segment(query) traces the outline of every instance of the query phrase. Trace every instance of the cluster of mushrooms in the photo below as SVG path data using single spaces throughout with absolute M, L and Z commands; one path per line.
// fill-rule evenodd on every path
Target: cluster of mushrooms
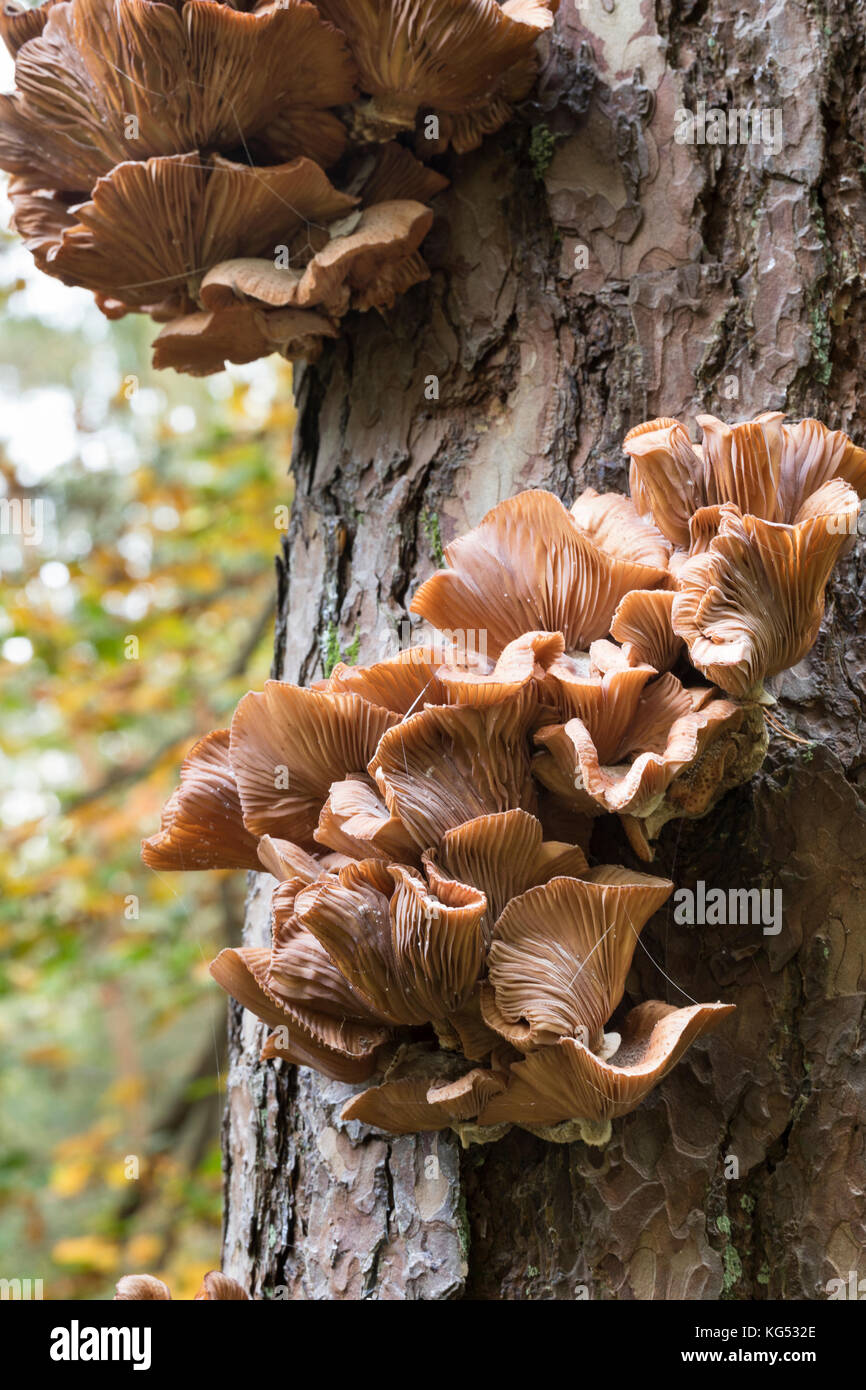
M 699 1034 L 717 1026 L 732 1007 L 716 1002 L 680 1008 L 655 999 L 620 1009 L 640 931 L 674 889 L 670 881 L 610 864 L 591 864 L 590 834 L 598 816 L 618 815 L 638 856 L 650 862 L 657 833 L 670 818 L 706 816 L 724 792 L 754 775 L 767 749 L 765 680 L 800 661 L 816 641 L 830 569 L 856 531 L 859 497 L 866 494 L 866 452 L 813 419 L 790 425 L 773 412 L 734 427 L 700 416 L 701 446 L 676 419 L 653 419 L 627 435 L 631 497 L 585 490 L 570 511 L 548 491 L 528 491 L 501 503 L 446 550 L 447 566 L 420 585 L 411 608 L 442 636 L 370 666 L 339 666 L 310 689 L 275 681 L 241 699 L 229 729 L 212 732 L 193 748 L 143 859 L 156 869 L 265 868 L 274 877 L 271 947 L 224 949 L 210 967 L 218 983 L 271 1029 L 261 1057 L 286 1059 L 348 1084 L 378 1081 L 350 1098 L 342 1116 L 394 1134 L 453 1128 L 465 1143 L 494 1140 L 515 1124 L 550 1139 L 607 1142 L 611 1120 L 635 1108 Z
M 147 1274 L 122 1276 L 116 1285 L 114 1301 L 171 1301 L 172 1295 L 168 1285 L 155 1276 Z M 239 1283 L 230 1277 L 218 1271 L 210 1271 L 204 1275 L 201 1285 L 193 1301 L 249 1301 L 249 1296 Z
M 450 148 L 468 152 L 505 123 L 515 102 L 528 95 L 536 75 L 538 36 L 551 26 L 558 0 L 270 0 L 48 0 L 34 9 L 12 2 L 0 11 L 0 32 L 16 59 L 16 92 L 0 96 L 0 167 L 9 173 L 14 225 L 42 270 L 68 284 L 87 288 L 109 319 L 140 311 L 164 325 L 154 343 L 154 365 L 202 376 L 272 353 L 313 360 L 349 310 L 384 309 L 430 273 L 419 249 L 434 219 L 429 203 L 448 181 L 423 161 Z

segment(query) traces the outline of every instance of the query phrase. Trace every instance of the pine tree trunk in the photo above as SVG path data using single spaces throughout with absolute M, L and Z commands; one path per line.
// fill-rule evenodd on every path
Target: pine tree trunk
M 866 11 L 852 0 L 819 5 L 630 0 L 564 0 L 534 103 L 479 152 L 455 161 L 426 250 L 434 275 L 382 319 L 364 315 L 323 363 L 297 374 L 296 500 L 280 583 L 276 671 L 289 680 L 321 677 L 320 641 L 332 622 L 347 643 L 359 632 L 361 661 L 392 653 L 413 587 L 436 566 L 430 539 L 437 518 L 443 543 L 475 523 L 491 505 L 530 485 L 550 488 L 569 503 L 583 486 L 625 489 L 623 434 L 655 415 L 749 417 L 765 408 L 815 415 L 865 441 L 866 415 L 856 396 L 865 336 L 863 151 L 866 146 Z M 607 1148 L 549 1144 L 516 1129 L 498 1143 L 462 1151 L 449 1132 L 386 1141 L 338 1118 L 347 1089 L 304 1071 L 257 1063 L 262 1031 L 249 1014 L 233 1013 L 226 1136 L 226 1270 L 262 1296 L 323 1299 L 820 1298 L 832 1277 L 866 1276 L 863 1204 L 866 962 L 863 563 L 862 543 L 836 570 L 821 637 L 810 659 L 776 683 L 779 719 L 807 743 L 774 734 L 764 771 L 702 822 L 672 822 L 662 834 L 655 869 L 683 886 L 782 889 L 784 918 L 776 936 L 757 926 L 667 926 L 649 933 L 628 982 L 633 999 L 734 1001 L 738 1013 L 710 1042 L 695 1047 L 640 1109 L 616 1123 Z M 763 140 L 753 144 L 677 144 L 677 108 L 763 111 Z M 247 937 L 267 941 L 267 878 L 251 887 Z M 617 830 L 610 855 L 635 864 Z

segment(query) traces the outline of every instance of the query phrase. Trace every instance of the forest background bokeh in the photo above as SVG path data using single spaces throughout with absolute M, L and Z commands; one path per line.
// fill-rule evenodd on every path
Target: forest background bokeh
M 30 535 L 5 510 L 0 544 L 0 1277 L 43 1279 L 45 1298 L 109 1298 L 119 1273 L 149 1271 L 165 1278 L 179 1297 L 192 1297 L 204 1270 L 219 1266 L 220 1214 L 219 1116 L 225 1028 L 225 1000 L 207 973 L 207 962 L 240 930 L 244 875 L 159 875 L 140 864 L 139 840 L 154 831 L 186 748 L 202 732 L 225 725 L 239 696 L 268 676 L 273 638 L 274 562 L 289 496 L 286 478 L 293 422 L 290 368 L 273 359 L 202 381 L 151 371 L 153 324 L 137 315 L 109 324 L 84 291 L 68 289 L 38 272 L 14 236 L 0 244 L 0 498 L 20 500 Z

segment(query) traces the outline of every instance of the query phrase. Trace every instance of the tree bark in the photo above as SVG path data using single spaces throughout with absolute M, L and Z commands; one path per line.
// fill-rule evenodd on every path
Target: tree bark
M 528 486 L 548 487 L 569 503 L 584 486 L 626 490 L 622 437 L 630 426 L 657 415 L 748 418 L 764 408 L 816 416 L 866 441 L 866 415 L 856 392 L 866 338 L 864 149 L 866 145 L 866 11 L 852 0 L 806 6 L 713 0 L 564 0 L 534 100 L 477 153 L 451 162 L 426 252 L 434 274 L 383 318 L 362 315 L 321 365 L 297 373 L 296 501 L 280 577 L 276 672 L 302 682 L 321 676 L 320 639 L 331 622 L 348 640 L 358 630 L 362 662 L 398 650 L 392 636 L 417 583 L 437 566 L 427 537 L 435 515 L 445 544 L 497 502 Z M 498 1143 L 462 1151 L 450 1133 L 386 1140 L 338 1118 L 349 1088 L 257 1059 L 262 1030 L 249 1015 L 232 1014 L 226 1157 L 225 1269 L 262 1297 L 412 1299 L 823 1298 L 830 1278 L 865 1277 L 863 1004 L 866 980 L 863 557 L 859 542 L 834 575 L 820 639 L 810 658 L 774 683 L 781 721 L 806 743 L 774 733 L 764 770 L 702 821 L 670 823 L 661 836 L 655 869 L 680 885 L 782 889 L 783 928 L 771 937 L 758 926 L 654 926 L 636 957 L 626 993 L 634 1000 L 730 1000 L 738 1012 L 714 1038 L 694 1048 L 639 1110 L 616 1123 L 606 1148 L 550 1144 L 515 1129 Z M 765 142 L 721 145 L 676 143 L 677 109 L 769 111 Z M 251 885 L 246 937 L 267 941 L 267 878 Z M 610 858 L 635 864 L 622 834 L 611 824 Z M 556 137 L 547 166 L 541 127 Z

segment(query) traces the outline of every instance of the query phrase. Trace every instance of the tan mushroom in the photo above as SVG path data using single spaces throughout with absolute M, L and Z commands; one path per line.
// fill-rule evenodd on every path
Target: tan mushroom
M 355 695 L 308 690 L 283 682 L 268 681 L 261 694 L 249 693 L 240 703 L 232 721 L 230 754 L 246 825 L 252 833 L 290 840 L 311 851 L 316 847 L 313 833 L 332 784 L 352 773 L 364 773 L 383 733 L 395 723 L 397 716 Z
M 427 1077 L 398 1079 L 367 1090 L 354 1098 L 343 1108 L 342 1117 L 344 1121 L 357 1120 L 388 1134 L 405 1134 L 454 1128 L 466 1121 L 476 1118 L 495 1096 L 505 1090 L 505 1081 L 499 1074 L 488 1069 L 475 1068 L 453 1081 L 430 1081 Z
M 334 994 L 335 971 L 325 968 L 323 954 L 317 963 L 313 993 L 316 1004 L 297 1005 L 277 993 L 271 980 L 271 951 L 261 948 L 225 948 L 210 965 L 210 972 L 223 989 L 274 1031 L 268 1037 L 261 1054 L 263 1059 L 279 1058 L 301 1065 L 310 1066 L 332 1079 L 348 1082 L 364 1081 L 376 1070 L 378 1049 L 389 1039 L 389 1029 L 371 1023 L 369 1006 L 363 1000 L 359 1009 L 360 1017 L 347 1017 L 338 1011 L 348 989 L 341 976 L 336 998 Z
M 533 706 L 518 698 L 482 706 L 434 706 L 403 720 L 383 736 L 368 769 L 376 781 L 390 811 L 400 818 L 420 850 L 435 848 L 447 831 L 479 816 L 521 807 L 533 811 L 535 800 L 525 739 L 533 716 Z
M 629 825 L 634 846 L 644 859 L 653 857 L 649 844 L 670 818 L 703 816 L 728 788 L 751 777 L 766 753 L 767 737 L 762 716 L 750 721 L 746 710 L 707 687 L 685 687 L 669 672 L 648 684 L 635 704 L 633 716 L 625 721 L 615 707 L 604 702 L 584 719 L 579 717 L 540 729 L 535 737 L 543 750 L 533 764 L 534 775 L 559 797 L 583 814 L 615 813 L 642 826 Z
M 542 828 L 538 820 L 520 808 L 475 818 L 447 832 L 442 838 L 438 851 L 426 851 L 423 860 L 428 869 L 435 868 L 457 880 L 474 886 L 485 894 L 489 904 L 484 924 L 488 944 L 495 922 L 512 898 L 557 876 L 580 876 L 588 867 L 584 850 L 578 845 L 543 840 Z
M 855 489 L 838 479 L 823 485 L 800 509 L 801 520 L 792 525 L 769 522 L 752 515 L 743 516 L 733 504 L 722 505 L 718 532 L 706 551 L 685 561 L 679 570 L 671 620 L 675 631 L 686 642 L 692 663 L 719 686 L 740 698 L 755 698 L 764 679 L 798 663 L 814 645 L 823 615 L 825 588 L 835 561 L 856 529 L 859 502 Z
M 449 569 L 440 570 L 418 588 L 410 608 L 442 630 L 485 633 L 487 649 L 492 657 L 498 656 L 506 645 L 529 631 L 561 632 L 568 652 L 583 650 L 595 639 L 606 635 L 619 600 L 633 588 L 652 588 L 668 581 L 666 568 L 618 558 L 593 545 L 555 495 L 533 489 L 495 506 L 474 530 L 452 542 L 444 553 Z
M 259 867 L 256 837 L 245 828 L 238 789 L 229 759 L 230 730 L 219 730 L 207 735 L 193 746 L 182 765 L 179 785 L 163 808 L 160 831 L 142 843 L 142 860 L 150 867 L 161 870 L 229 868 L 246 869 Z
M 670 671 L 676 664 L 684 650 L 684 640 L 674 632 L 672 624 L 673 590 L 633 590 L 622 599 L 611 621 L 611 633 L 622 646 L 623 653 L 631 666 L 648 665 L 660 673 Z
M 586 872 L 586 879 L 557 877 L 512 899 L 495 924 L 488 962 L 489 983 L 482 986 L 481 1005 L 484 1021 L 524 1053 L 564 1037 L 580 1038 L 593 1052 L 603 1048 L 603 1027 L 619 1003 L 641 929 L 674 889 L 672 882 L 610 866 Z
M 359 68 L 359 87 L 372 98 L 359 115 L 359 127 L 369 138 L 382 139 L 397 131 L 413 129 L 419 107 L 452 114 L 481 106 L 497 95 L 500 80 L 511 67 L 525 63 L 540 34 L 551 26 L 556 5 L 542 0 L 508 0 L 502 7 L 494 0 L 382 0 L 317 0 L 320 11 L 346 34 Z
M 632 1111 L 656 1086 L 698 1036 L 717 1027 L 734 1007 L 720 1003 L 697 1005 L 679 1009 L 658 1001 L 649 1001 L 632 1010 L 625 1019 L 620 1046 L 607 1060 L 577 1040 L 566 1036 L 512 1064 L 507 1089 L 494 1097 L 480 1114 L 479 1123 L 487 1127 L 511 1121 L 528 1127 L 553 1125 L 575 1118 L 604 1123 Z

